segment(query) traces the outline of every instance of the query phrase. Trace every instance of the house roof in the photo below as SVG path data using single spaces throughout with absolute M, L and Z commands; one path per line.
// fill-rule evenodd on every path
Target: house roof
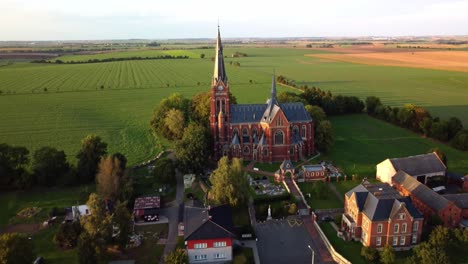
M 425 185 L 421 183 L 413 177 L 404 171 L 399 170 L 393 177 L 391 180 L 403 186 L 407 190 L 415 197 L 421 201 L 432 209 L 438 211 L 444 208 L 449 204 L 449 200 L 438 194 Z
M 222 205 L 210 209 L 202 208 L 190 208 L 186 210 L 185 227 L 185 240 L 192 240 L 211 239 L 231 237 L 235 237 L 233 232 L 234 228 L 232 220 L 232 211 L 229 205 Z
M 155 208 L 160 208 L 160 196 L 147 196 L 145 197 L 138 197 L 135 201 L 134 206 L 134 210 L 142 209 Z
M 322 165 L 318 164 L 316 165 L 303 165 L 302 168 L 304 171 L 312 172 L 325 170 L 324 169 L 326 168 Z
M 468 193 L 461 193 L 457 194 L 449 194 L 443 195 L 443 197 L 453 202 L 461 209 L 468 209 Z
M 349 198 L 354 192 L 359 211 L 364 213 L 370 220 L 386 220 L 393 216 L 399 210 L 401 206 L 405 206 L 413 218 L 421 218 L 422 216 L 420 212 L 416 209 L 409 198 L 400 196 L 397 191 L 393 189 L 390 185 L 384 183 L 372 184 L 368 182 L 364 182 L 345 194 Z
M 446 171 L 446 167 L 442 161 L 438 158 L 437 154 L 433 153 L 427 153 L 429 154 L 424 154 L 413 156 L 406 157 L 402 158 L 395 158 L 389 159 L 396 171 L 401 170 L 406 172 L 411 175 L 415 176 L 444 171 Z
M 290 169 L 294 169 L 294 166 L 292 162 L 290 162 L 292 161 L 288 159 L 288 160 L 285 159 L 280 166 L 280 169 L 283 170 Z

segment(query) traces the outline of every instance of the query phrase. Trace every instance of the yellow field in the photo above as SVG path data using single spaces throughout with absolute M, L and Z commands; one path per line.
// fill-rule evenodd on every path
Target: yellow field
M 406 67 L 423 68 L 454 71 L 468 72 L 468 51 L 407 51 L 409 50 L 400 51 L 397 49 L 377 49 L 373 48 L 365 49 L 361 48 L 355 49 L 339 49 L 341 50 L 336 49 L 330 49 L 336 52 L 344 52 L 337 54 L 309 54 L 306 56 L 318 57 L 323 59 L 373 65 L 398 66 Z

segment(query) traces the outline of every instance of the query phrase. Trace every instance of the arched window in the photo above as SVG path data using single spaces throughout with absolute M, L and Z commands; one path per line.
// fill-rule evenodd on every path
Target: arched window
M 279 130 L 275 132 L 275 138 L 274 136 L 275 145 L 279 145 L 284 144 L 284 135 L 282 131 L 280 130 Z
M 292 132 L 293 130 L 293 135 L 298 135 L 299 134 L 299 130 L 298 126 L 294 125 L 296 126 L 294 126 Z
M 252 130 L 252 136 L 258 135 L 258 132 L 256 127 L 255 126 Z
M 248 129 L 244 127 L 242 130 L 242 135 L 244 136 L 248 136 Z
M 244 156 L 245 155 L 251 154 L 250 153 L 250 148 L 247 146 L 246 145 L 243 149 Z
M 233 138 L 235 135 L 240 135 L 238 133 L 238 129 L 236 128 L 234 128 L 232 134 Z
M 266 147 L 263 151 L 263 156 L 266 157 L 268 156 L 268 150 Z
M 305 125 L 303 125 L 302 128 L 302 137 L 304 138 L 308 137 L 306 136 L 307 134 L 307 129 Z

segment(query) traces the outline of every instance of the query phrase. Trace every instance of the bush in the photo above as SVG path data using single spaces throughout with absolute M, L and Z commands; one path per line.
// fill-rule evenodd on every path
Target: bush
M 77 246 L 78 239 L 81 233 L 81 227 L 80 223 L 77 221 L 75 222 L 62 224 L 54 237 L 54 241 L 60 248 L 65 249 L 69 249 L 73 248 Z
M 361 256 L 365 258 L 367 261 L 372 263 L 378 259 L 378 253 L 376 249 L 369 247 L 362 247 L 361 252 Z

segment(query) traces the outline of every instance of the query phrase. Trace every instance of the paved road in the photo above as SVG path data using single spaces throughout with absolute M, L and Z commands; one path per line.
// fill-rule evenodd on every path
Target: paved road
M 176 197 L 175 201 L 171 202 L 169 207 L 165 208 L 161 210 L 161 215 L 166 216 L 169 220 L 169 228 L 167 241 L 164 250 L 164 254 L 161 261 L 162 264 L 164 256 L 174 250 L 176 246 L 178 233 L 178 224 L 183 221 L 182 217 L 184 209 L 183 210 L 184 204 L 184 188 L 183 177 L 182 173 L 178 170 L 176 170 L 176 178 L 177 182 L 176 189 Z M 172 153 L 167 157 L 173 160 L 174 154 Z

